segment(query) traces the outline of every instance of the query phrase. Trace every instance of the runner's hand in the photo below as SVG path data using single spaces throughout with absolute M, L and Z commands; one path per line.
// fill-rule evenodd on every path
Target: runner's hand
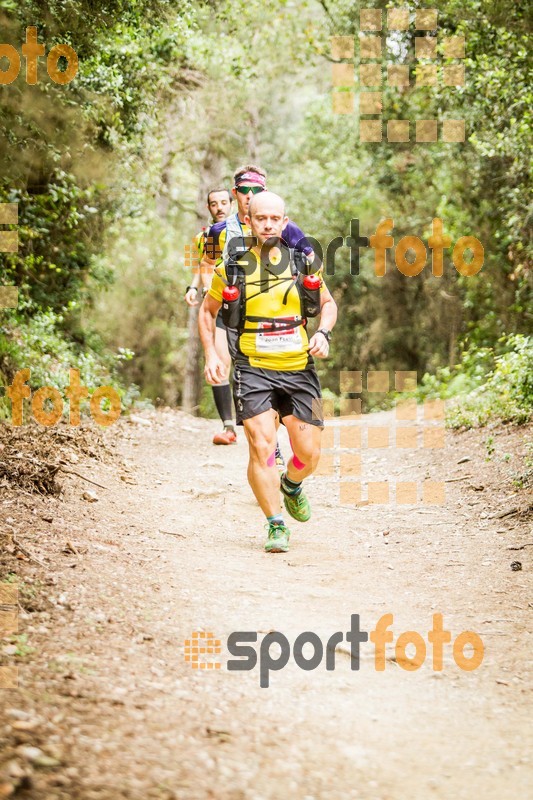
M 194 288 L 190 288 L 187 292 L 184 299 L 188 306 L 195 306 L 199 304 L 197 298 L 198 294 L 198 290 Z
M 329 353 L 329 344 L 325 336 L 321 333 L 317 332 L 311 339 L 309 343 L 309 351 L 310 355 L 315 356 L 319 358 L 326 358 Z
M 204 371 L 204 374 L 207 382 L 212 385 L 216 385 L 219 384 L 226 379 L 226 367 L 224 363 L 217 355 L 214 355 L 207 359 Z

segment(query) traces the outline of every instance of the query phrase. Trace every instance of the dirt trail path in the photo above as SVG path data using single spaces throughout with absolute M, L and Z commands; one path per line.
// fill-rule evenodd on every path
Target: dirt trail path
M 15 797 L 45 799 L 277 800 L 288 796 L 300 800 L 377 800 L 481 798 L 499 800 L 526 798 L 531 777 L 530 683 L 527 674 L 530 550 L 508 551 L 529 541 L 524 523 L 491 517 L 509 501 L 509 489 L 497 488 L 497 468 L 485 464 L 482 434 L 448 435 L 445 451 L 365 451 L 362 474 L 380 478 L 448 480 L 446 505 L 339 507 L 332 478 L 315 477 L 306 483 L 315 513 L 309 524 L 292 523 L 291 551 L 285 555 L 265 555 L 261 515 L 245 480 L 247 449 L 242 435 L 236 447 L 214 448 L 209 441 L 216 424 L 173 413 L 147 415 L 148 424 L 123 424 L 116 445 L 124 464 L 80 463 L 75 469 L 109 488 L 99 490 L 69 475 L 64 500 L 32 501 L 36 533 L 50 525 L 41 521 L 45 508 L 53 511 L 52 551 L 36 535 L 30 550 L 48 566 L 49 608 L 20 620 L 34 651 L 20 667 L 20 689 L 4 691 L 5 737 L 11 760 L 3 765 L 6 786 L 18 784 L 13 772 L 27 770 Z M 460 671 L 447 644 L 442 672 L 432 671 L 430 644 L 424 666 L 411 673 L 394 662 L 394 644 L 388 646 L 385 672 L 374 671 L 374 645 L 362 643 L 360 671 L 352 671 L 347 641 L 336 654 L 335 671 L 298 669 L 291 652 L 297 634 L 314 630 L 325 643 L 334 632 L 350 630 L 350 614 L 359 614 L 363 630 L 372 631 L 382 614 L 393 613 L 394 642 L 403 631 L 417 631 L 425 638 L 437 611 L 454 638 L 463 630 L 477 631 L 486 646 L 483 664 L 473 672 Z M 256 631 L 260 640 L 270 630 L 282 632 L 292 645 L 288 666 L 270 675 L 270 687 L 259 687 L 259 670 L 228 672 L 226 640 L 232 631 Z M 222 643 L 221 670 L 194 670 L 184 657 L 184 642 L 194 630 L 212 631 Z M 22 748 L 35 745 L 58 763 L 39 767 Z M 503 432 L 497 445 L 503 453 L 516 435 Z M 79 498 L 90 487 L 99 501 L 89 504 Z M 513 573 L 509 563 L 519 557 L 524 569 Z M 372 421 L 387 424 L 390 416 L 381 413 Z M 67 540 L 77 553 L 62 553 Z

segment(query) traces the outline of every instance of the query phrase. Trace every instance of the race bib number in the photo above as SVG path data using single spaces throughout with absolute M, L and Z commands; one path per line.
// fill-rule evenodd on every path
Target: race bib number
M 301 326 L 298 325 L 293 328 L 285 328 L 282 330 L 276 330 L 273 323 L 269 321 L 263 321 L 258 324 L 258 332 L 256 336 L 256 351 L 261 352 L 278 353 L 299 351 L 302 347 L 302 340 L 300 330 Z M 289 322 L 296 319 L 295 317 L 283 318 L 283 322 Z

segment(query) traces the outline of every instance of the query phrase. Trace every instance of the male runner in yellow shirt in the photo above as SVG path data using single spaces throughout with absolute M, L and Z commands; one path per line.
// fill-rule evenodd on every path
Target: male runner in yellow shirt
M 283 200 L 277 195 L 264 190 L 253 197 L 244 220 L 258 241 L 245 255 L 236 257 L 236 265 L 218 266 L 199 314 L 200 335 L 206 356 L 205 377 L 213 385 L 218 384 L 225 373 L 223 364 L 217 354 L 214 344 L 215 319 L 222 304 L 224 288 L 239 274 L 238 284 L 243 302 L 232 355 L 234 363 L 234 397 L 237 413 L 237 424 L 244 426 L 249 445 L 248 480 L 268 523 L 268 539 L 264 547 L 267 552 L 288 552 L 290 531 L 285 525 L 281 511 L 279 490 L 283 495 L 285 508 L 292 517 L 303 522 L 311 517 L 310 505 L 302 489 L 302 480 L 314 471 L 320 456 L 320 439 L 323 422 L 318 411 L 321 391 L 312 356 L 323 358 L 328 356 L 330 334 L 337 318 L 337 306 L 323 282 L 320 292 L 320 313 L 319 330 L 308 339 L 303 303 L 297 284 L 300 277 L 295 272 L 281 237 L 287 222 Z M 281 479 L 275 467 L 276 430 L 275 423 L 277 413 L 288 430 L 293 454 Z
M 229 381 L 230 359 L 226 331 L 219 314 L 217 318 L 215 340 L 217 351 L 227 368 L 227 379 L 220 384 L 212 386 L 214 401 L 224 427 L 222 432 L 217 432 L 213 438 L 213 445 L 228 445 L 237 443 L 237 436 L 234 428 L 231 391 Z M 213 268 L 199 267 L 203 261 L 207 231 L 201 230 L 194 239 L 197 250 L 197 265 L 193 270 L 192 284 L 186 288 L 185 301 L 190 307 L 198 305 L 198 289 L 203 286 L 205 292 L 209 288 L 212 277 Z M 231 213 L 232 199 L 228 189 L 213 189 L 208 192 L 207 199 L 207 208 L 212 218 L 213 223 L 219 223 L 225 220 Z

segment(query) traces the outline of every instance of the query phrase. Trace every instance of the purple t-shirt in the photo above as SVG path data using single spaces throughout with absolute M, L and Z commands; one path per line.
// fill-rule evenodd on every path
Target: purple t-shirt
M 288 248 L 299 250 L 308 256 L 314 250 L 306 238 L 302 230 L 293 222 L 290 219 L 282 232 L 282 241 Z M 215 250 L 220 250 L 219 243 L 219 238 L 221 233 L 226 227 L 226 220 L 213 224 L 207 234 L 207 236 L 210 241 L 210 246 Z

